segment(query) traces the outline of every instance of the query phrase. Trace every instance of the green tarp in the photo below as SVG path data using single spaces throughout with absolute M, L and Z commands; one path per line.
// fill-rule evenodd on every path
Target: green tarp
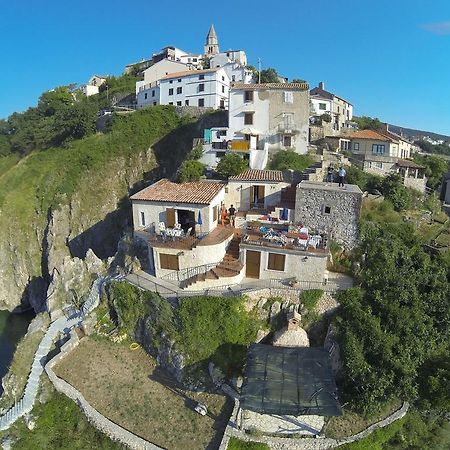
M 246 368 L 246 372 L 241 395 L 241 408 L 265 414 L 290 415 L 302 415 L 339 416 L 342 412 L 337 396 L 337 389 L 328 352 L 324 348 L 301 347 L 289 348 L 258 344 L 253 344 L 249 347 Z

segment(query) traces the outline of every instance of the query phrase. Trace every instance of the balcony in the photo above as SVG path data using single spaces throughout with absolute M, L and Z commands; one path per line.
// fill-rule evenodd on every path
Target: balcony
M 231 149 L 232 151 L 243 152 L 248 152 L 250 148 L 250 142 L 245 140 L 232 140 L 231 143 Z
M 292 134 L 290 135 L 298 134 L 300 131 L 297 125 L 293 123 L 287 122 L 288 123 L 281 122 L 283 123 L 278 124 L 278 132 L 285 134 Z

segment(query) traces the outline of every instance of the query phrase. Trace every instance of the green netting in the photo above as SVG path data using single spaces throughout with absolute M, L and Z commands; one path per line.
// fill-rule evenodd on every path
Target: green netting
M 245 380 L 242 387 L 241 408 L 265 414 L 338 416 L 342 414 L 341 408 L 337 398 L 337 389 L 332 371 L 328 352 L 322 348 L 298 347 L 294 348 L 280 347 L 258 344 L 252 344 L 249 348 L 247 360 Z

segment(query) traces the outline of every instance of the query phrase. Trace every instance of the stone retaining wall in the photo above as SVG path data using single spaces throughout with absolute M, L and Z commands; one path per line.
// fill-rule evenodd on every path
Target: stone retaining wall
M 71 332 L 71 337 L 69 341 L 61 347 L 61 352 L 46 364 L 45 370 L 50 380 L 53 384 L 57 391 L 64 394 L 76 402 L 85 415 L 89 422 L 99 430 L 107 435 L 112 441 L 118 441 L 132 449 L 137 450 L 161 450 L 159 447 L 145 440 L 123 428 L 102 415 L 88 403 L 82 394 L 71 385 L 56 375 L 53 370 L 53 367 L 75 348 L 79 343 L 76 333 Z
M 241 440 L 246 441 L 262 442 L 268 445 L 271 450 L 325 450 L 335 448 L 340 446 L 346 444 L 361 440 L 373 433 L 376 429 L 384 427 L 405 416 L 409 408 L 409 404 L 404 401 L 402 407 L 386 418 L 370 426 L 361 432 L 351 436 L 337 439 L 321 437 L 315 438 L 282 438 L 263 436 L 253 436 L 245 433 L 238 429 L 239 421 L 239 404 L 236 400 L 233 411 L 223 437 L 219 450 L 226 450 L 231 437 L 235 437 Z

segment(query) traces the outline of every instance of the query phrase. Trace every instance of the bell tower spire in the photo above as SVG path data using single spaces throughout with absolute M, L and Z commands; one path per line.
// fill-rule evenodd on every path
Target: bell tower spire
M 212 56 L 218 53 L 219 53 L 219 51 L 218 38 L 213 24 L 212 24 L 207 35 L 205 44 L 204 49 L 204 54 L 207 56 Z

